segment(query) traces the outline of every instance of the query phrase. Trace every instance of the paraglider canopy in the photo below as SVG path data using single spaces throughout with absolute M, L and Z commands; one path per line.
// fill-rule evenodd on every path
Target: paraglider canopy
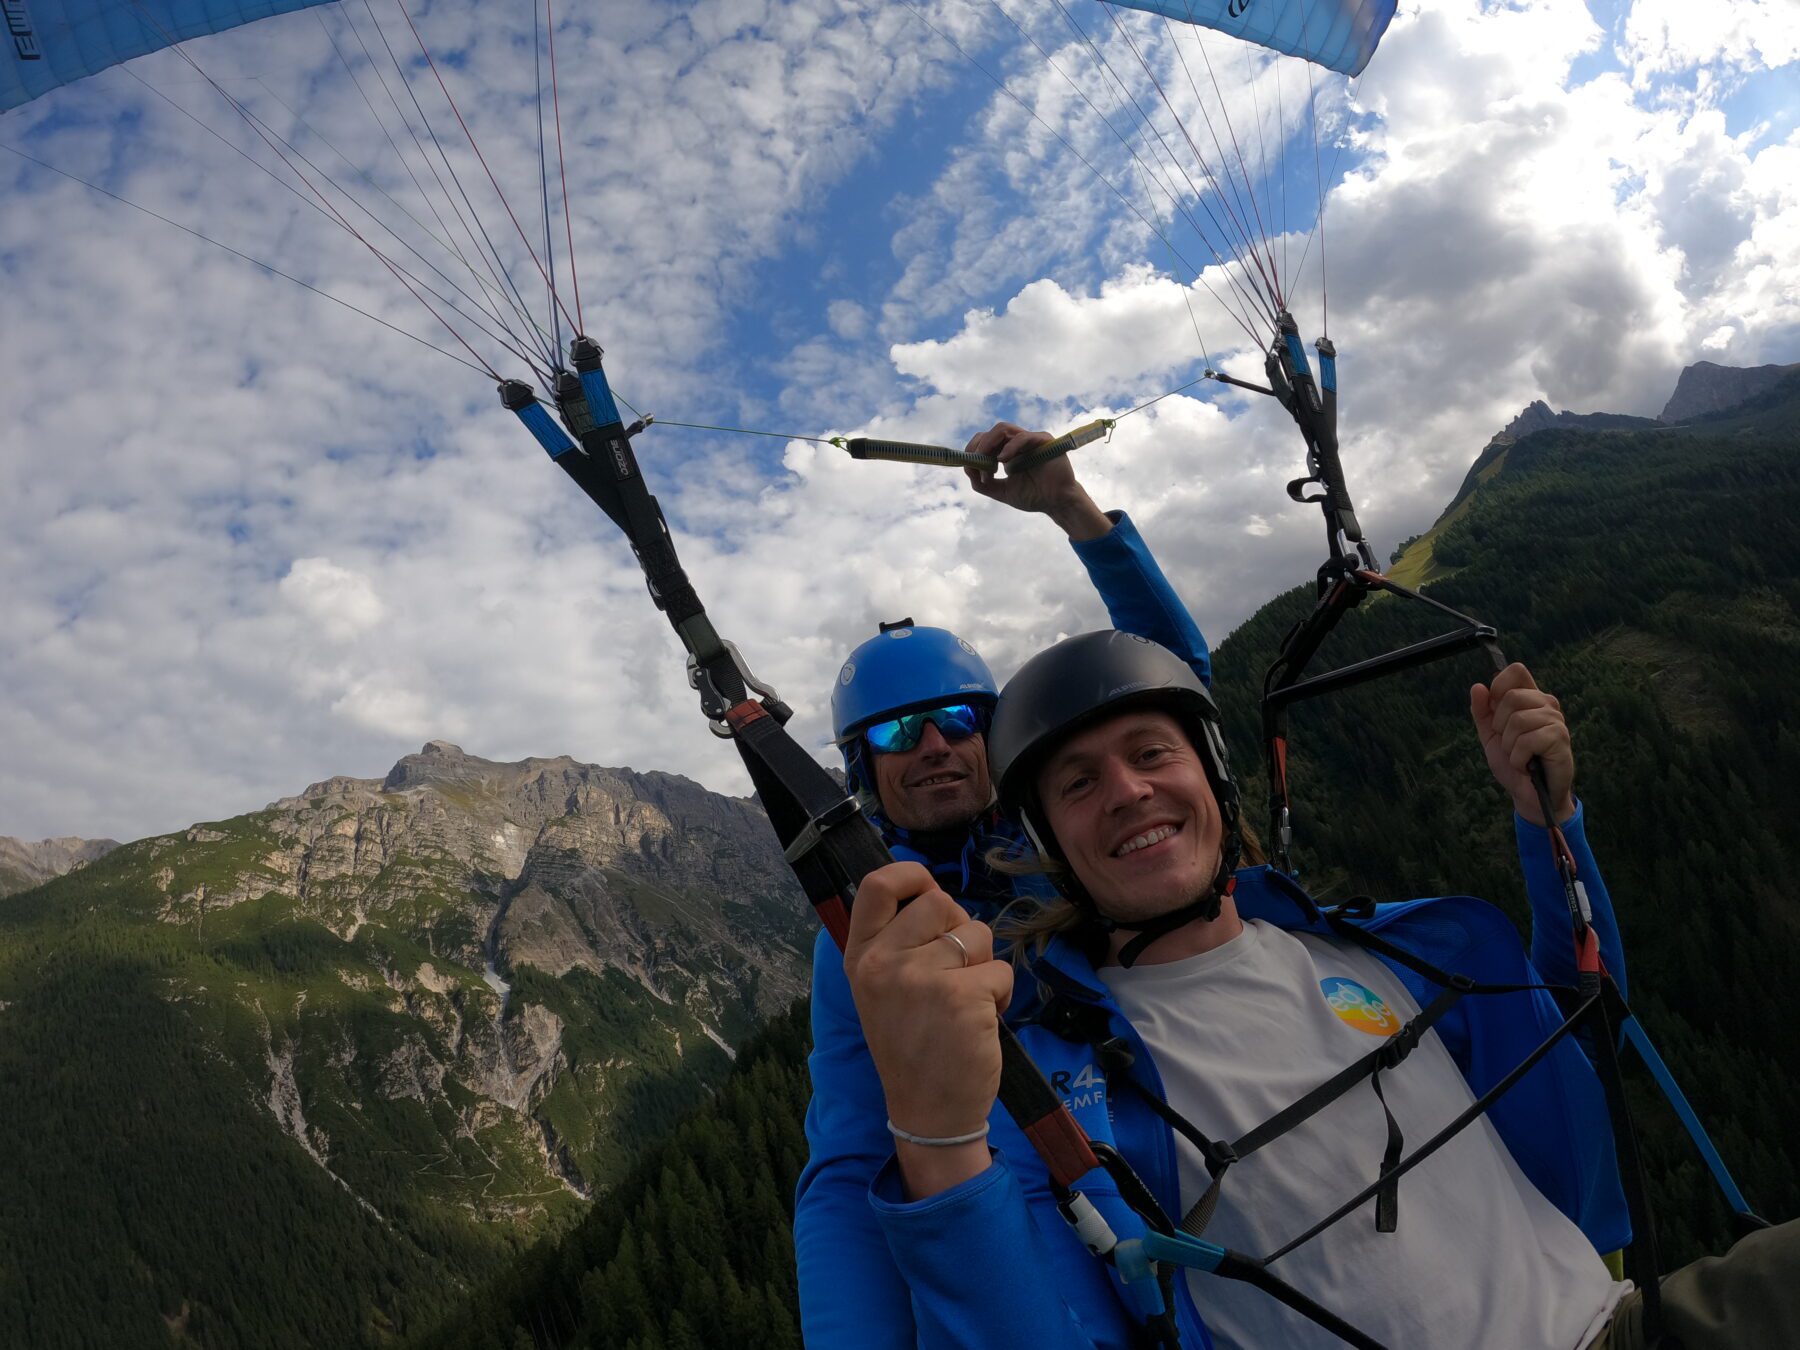
M 1286 54 L 1300 57 L 1337 72 L 1355 77 L 1365 68 L 1394 14 L 1397 0 L 1114 0 L 1119 7 L 1140 10 L 1210 28 Z
M 324 4 L 329 0 L 6 0 L 7 59 L 0 63 L 0 112 L 27 102 L 65 84 L 172 44 L 275 15 Z M 1120 7 L 1141 10 L 1217 30 L 1350 76 L 1362 72 L 1396 11 L 1394 0 L 1116 0 Z
M 0 62 L 0 112 L 27 102 L 62 85 L 172 44 L 279 14 L 320 5 L 328 0 L 7 0 L 3 7 L 7 31 L 6 59 Z

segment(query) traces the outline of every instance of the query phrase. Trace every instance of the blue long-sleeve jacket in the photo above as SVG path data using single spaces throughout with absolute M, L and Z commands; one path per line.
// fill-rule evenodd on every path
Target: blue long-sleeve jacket
M 1122 1350 L 1133 1343 L 1134 1324 L 1109 1269 L 1084 1249 L 1056 1211 L 1043 1165 L 1015 1125 L 997 1107 L 990 1119 L 994 1164 L 980 1176 L 924 1201 L 907 1202 L 890 1155 L 868 1192 L 892 1261 L 910 1294 L 908 1331 L 918 1346 L 988 1350 L 1016 1345 L 1034 1350 Z M 1602 1087 L 1579 1042 L 1567 1036 L 1490 1110 L 1490 1119 L 1527 1178 L 1604 1253 L 1628 1244 L 1629 1229 Z M 1574 974 L 1569 920 L 1545 831 L 1520 821 L 1517 832 L 1533 913 L 1534 948 L 1548 971 L 1528 959 L 1509 920 L 1483 900 L 1455 896 L 1380 905 L 1365 927 L 1433 964 L 1484 983 L 1533 983 Z M 1063 1098 L 1090 1137 L 1117 1146 L 1170 1214 L 1181 1214 L 1174 1133 L 1131 1092 L 1109 1098 L 1092 1050 L 1027 1021 L 1016 1028 L 1028 1052 L 1054 1083 L 1074 1084 Z M 1520 1062 L 1563 1020 L 1553 997 L 1541 991 L 1465 997 L 1435 1028 L 1477 1096 Z M 1047 987 L 1105 1010 L 1111 1028 L 1136 1054 L 1132 1073 L 1158 1097 L 1163 1088 L 1150 1053 L 1075 946 L 1057 942 L 1032 968 Z M 1240 913 L 1298 931 L 1330 932 L 1308 921 L 1295 882 L 1260 866 L 1240 871 L 1235 896 Z M 1563 828 L 1588 889 L 1604 959 L 1616 977 L 1624 975 L 1616 922 L 1578 814 Z M 1144 1230 L 1102 1172 L 1079 1183 L 1122 1238 Z M 1174 1284 L 1183 1345 L 1196 1350 L 1212 1344 L 1183 1280 Z M 1437 991 L 1405 965 L 1388 963 L 1423 1006 Z M 1347 1181 L 1345 1195 L 1320 1195 L 1321 1216 L 1353 1189 Z M 831 1083 L 815 1083 L 819 1096 L 834 1096 Z
M 863 1037 L 838 951 L 822 931 L 815 946 L 811 1012 L 814 1047 L 809 1063 L 815 1090 L 806 1121 L 810 1155 L 796 1197 L 795 1237 L 804 1341 L 813 1350 L 911 1350 L 918 1342 L 909 1292 L 868 1201 L 869 1181 L 891 1153 L 882 1088 Z M 1112 626 L 1153 640 L 1179 654 L 1210 685 L 1210 659 L 1205 639 L 1126 514 L 1113 512 L 1113 529 L 1099 538 L 1072 544 L 1107 609 Z M 896 858 L 924 862 L 948 891 L 986 919 L 1015 894 L 1048 894 L 1042 879 L 997 876 L 982 861 L 992 847 L 1017 843 L 1018 832 L 994 815 L 974 824 L 957 857 L 930 857 L 918 851 L 904 831 L 883 823 L 883 837 Z

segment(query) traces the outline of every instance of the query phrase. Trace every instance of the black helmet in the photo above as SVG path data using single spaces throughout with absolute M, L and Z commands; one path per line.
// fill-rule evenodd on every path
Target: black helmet
M 990 771 L 1004 809 L 1019 819 L 1041 852 L 1063 863 L 1067 859 L 1048 827 L 1035 791 L 1037 774 L 1052 751 L 1077 732 L 1101 720 L 1135 709 L 1150 708 L 1172 714 L 1190 737 L 1217 799 L 1223 829 L 1221 867 L 1207 894 L 1179 910 L 1142 924 L 1114 922 L 1098 915 L 1083 887 L 1067 868 L 1058 878 L 1059 889 L 1106 928 L 1121 927 L 1141 932 L 1120 954 L 1127 966 L 1151 939 L 1194 919 L 1217 917 L 1221 896 L 1227 892 L 1242 848 L 1238 792 L 1229 770 L 1218 710 L 1207 688 L 1183 659 L 1148 638 L 1114 630 L 1102 630 L 1068 638 L 1029 659 L 1002 689 L 987 740 Z

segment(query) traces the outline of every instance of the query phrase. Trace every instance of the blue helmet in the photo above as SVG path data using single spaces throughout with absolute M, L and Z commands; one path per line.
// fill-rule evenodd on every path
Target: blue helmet
M 843 753 L 852 789 L 870 786 L 860 771 L 862 729 L 873 722 L 944 703 L 967 702 L 990 709 L 999 696 L 996 682 L 986 663 L 969 643 L 942 628 L 916 627 L 910 618 L 880 625 L 880 632 L 857 647 L 841 668 L 831 696 L 834 736 Z

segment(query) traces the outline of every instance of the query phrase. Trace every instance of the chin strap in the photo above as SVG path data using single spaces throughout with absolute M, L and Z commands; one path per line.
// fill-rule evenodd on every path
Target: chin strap
M 1149 945 L 1161 937 L 1194 921 L 1210 921 L 1219 917 L 1224 897 L 1235 889 L 1235 867 L 1230 863 L 1222 863 L 1219 873 L 1199 898 L 1177 909 L 1143 921 L 1113 920 L 1094 912 L 1093 922 L 1107 933 L 1119 929 L 1137 934 L 1119 950 L 1118 959 L 1121 966 L 1129 969 Z
M 1177 909 L 1140 921 L 1115 920 L 1104 915 L 1074 872 L 1052 832 L 1039 829 L 1034 818 L 1038 809 L 1028 805 L 1019 815 L 1029 839 L 1042 857 L 1053 859 L 1062 867 L 1054 882 L 1061 894 L 1086 915 L 1090 931 L 1103 935 L 1115 931 L 1129 931 L 1137 934 L 1121 948 L 1117 958 L 1123 967 L 1130 968 L 1146 948 L 1161 936 L 1197 921 L 1210 921 L 1219 917 L 1224 897 L 1234 892 L 1237 868 L 1242 856 L 1243 840 L 1234 802 L 1233 809 L 1225 813 L 1226 829 L 1221 845 L 1219 868 L 1203 894 Z

